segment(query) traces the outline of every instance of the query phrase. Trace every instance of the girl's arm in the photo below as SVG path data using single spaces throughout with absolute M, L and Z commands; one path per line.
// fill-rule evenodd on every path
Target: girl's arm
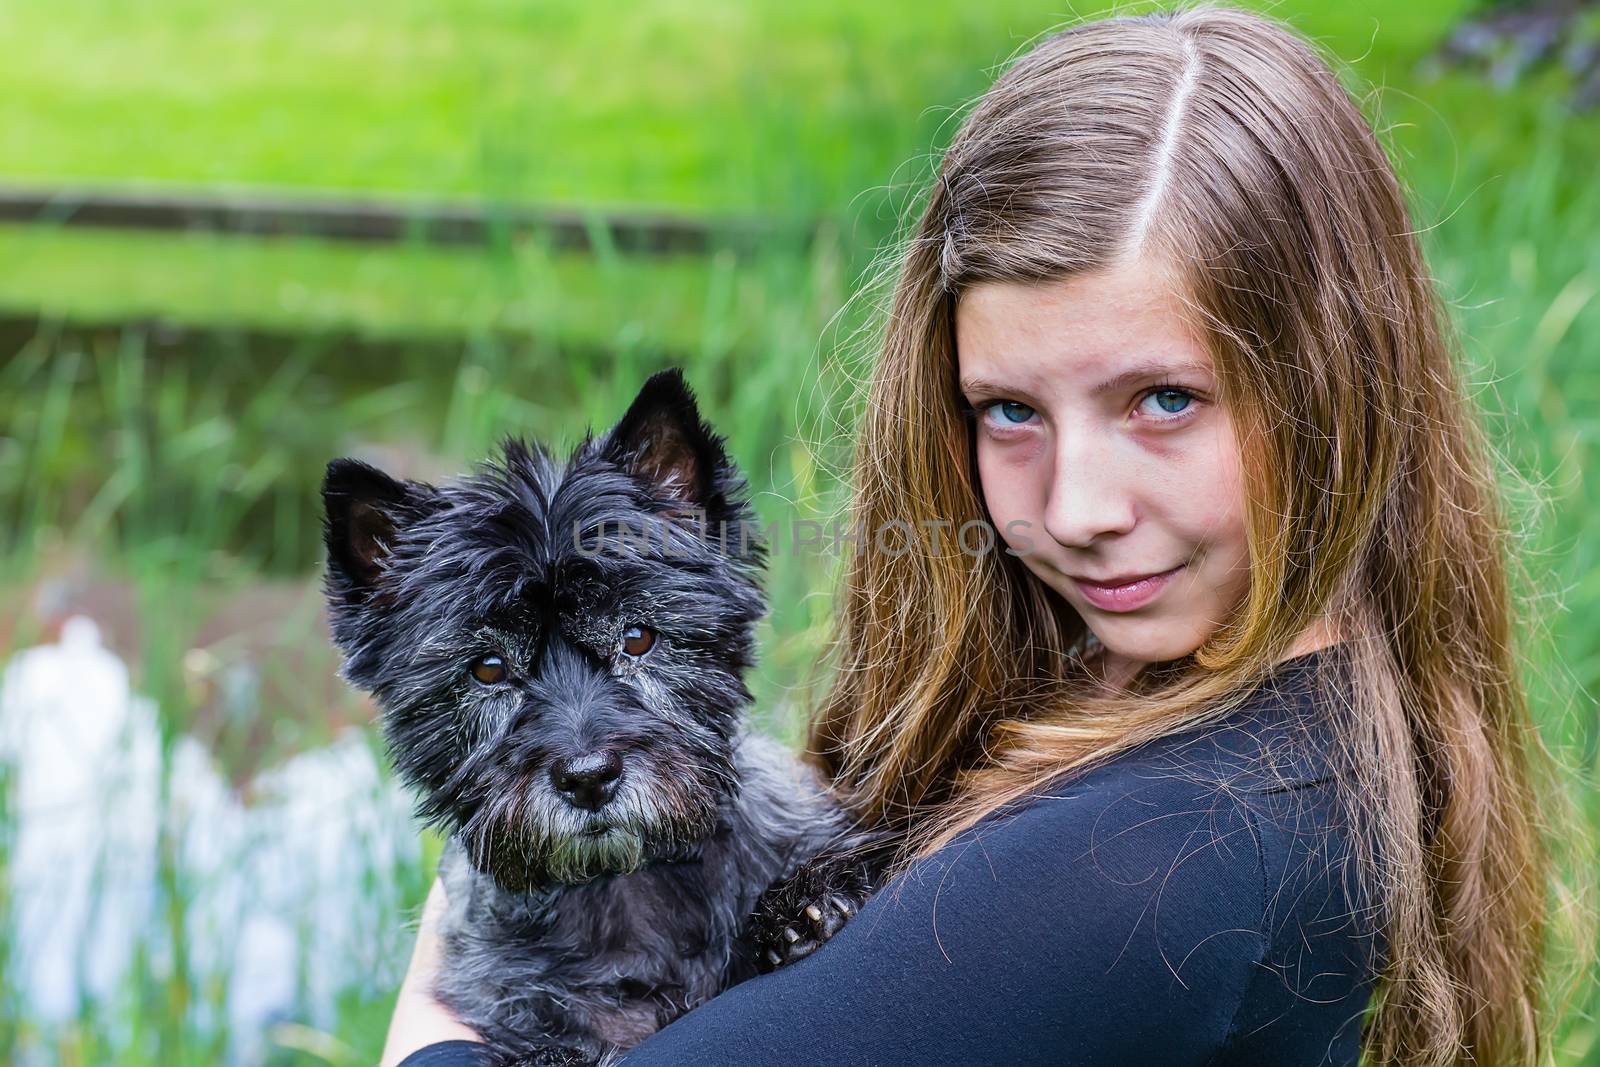
M 429 989 L 441 955 L 436 925 L 447 903 L 443 884 L 436 879 L 424 906 L 413 955 L 398 996 L 379 1067 L 396 1067 L 404 1062 L 405 1067 L 470 1067 L 481 1062 L 474 1046 L 481 1040 L 474 1032 L 454 1018 L 445 1007 L 433 998 Z M 448 1046 L 432 1048 L 428 1053 L 419 1051 L 442 1042 L 451 1042 Z
M 624 1067 L 760 1067 L 799 1064 L 1084 1064 L 1353 1063 L 1371 974 L 1355 957 L 1356 927 L 1334 863 L 1341 841 L 1328 824 L 1330 789 L 1316 781 L 1257 792 L 1199 784 L 1161 768 L 1135 763 L 1110 766 L 1045 792 L 1012 817 L 984 822 L 870 900 L 853 920 L 810 956 L 734 987 L 676 1020 L 622 1057 Z M 473 1065 L 471 1046 L 459 1046 L 435 1067 Z
M 730 989 L 672 1023 L 624 1056 L 625 1067 L 822 1064 L 1205 1064 L 1222 1048 L 1263 954 L 1264 868 L 1249 813 L 1235 798 L 1176 779 L 1150 781 L 1124 769 L 1036 799 L 1011 819 L 983 824 L 871 900 L 833 939 L 803 960 Z M 1301 1049 L 1280 1046 L 1278 1062 L 1302 1062 Z M 1324 1046 L 1303 1062 L 1322 1062 Z

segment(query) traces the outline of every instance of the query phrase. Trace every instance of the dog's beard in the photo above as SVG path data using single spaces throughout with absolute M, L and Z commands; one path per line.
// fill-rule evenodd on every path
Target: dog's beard
M 536 873 L 542 876 L 541 881 L 560 884 L 580 884 L 601 876 L 627 874 L 642 867 L 646 859 L 646 840 L 639 831 L 619 826 L 603 829 L 598 834 L 584 833 L 574 836 L 545 838 L 543 850 L 532 856 L 517 856 L 515 843 L 510 851 L 503 849 L 498 853 L 499 864 L 491 854 L 491 873 L 507 888 L 525 892 L 535 882 L 531 876 Z M 508 869 L 520 866 L 520 871 Z
M 600 877 L 630 873 L 653 861 L 679 855 L 709 834 L 716 824 L 719 794 L 715 785 L 718 775 L 691 773 L 676 767 L 664 774 L 630 774 L 614 798 L 598 812 L 577 809 L 529 775 L 483 801 L 462 826 L 461 835 L 473 864 L 511 892 L 524 892 L 554 884 L 580 884 Z

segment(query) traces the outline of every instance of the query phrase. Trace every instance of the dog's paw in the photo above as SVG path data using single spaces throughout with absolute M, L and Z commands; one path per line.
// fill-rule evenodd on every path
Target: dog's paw
M 757 902 L 747 933 L 760 971 L 769 972 L 810 954 L 835 934 L 856 914 L 871 892 L 860 863 L 820 857 L 801 866 L 793 875 L 769 888 Z
M 802 910 L 804 918 L 793 918 L 782 926 L 778 936 L 768 938 L 761 954 L 760 965 L 764 971 L 769 971 L 804 957 L 828 940 L 855 914 L 856 906 L 838 895 L 831 894 L 825 899 L 808 904 Z
M 596 1059 L 582 1050 L 562 1045 L 550 1044 L 540 1046 L 512 1055 L 502 1057 L 499 1067 L 593 1067 L 597 1063 Z

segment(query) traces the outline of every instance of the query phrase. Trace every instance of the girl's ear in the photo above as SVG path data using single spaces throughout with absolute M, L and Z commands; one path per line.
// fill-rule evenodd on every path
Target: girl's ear
M 371 466 L 352 459 L 335 459 L 328 465 L 322 489 L 325 511 L 324 538 L 328 554 L 330 592 L 341 594 L 346 600 L 361 600 L 371 592 L 392 549 L 398 530 L 437 509 L 440 501 L 436 490 L 420 483 L 398 481 Z

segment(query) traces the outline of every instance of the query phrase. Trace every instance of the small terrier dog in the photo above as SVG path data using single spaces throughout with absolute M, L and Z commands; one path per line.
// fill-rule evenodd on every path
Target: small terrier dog
M 433 992 L 507 1064 L 602 1065 L 721 989 L 810 952 L 846 922 L 867 895 L 871 869 L 859 859 L 868 843 L 818 780 L 781 746 L 744 728 L 755 625 L 767 610 L 759 581 L 766 554 L 746 498 L 748 489 L 675 368 L 650 377 L 620 422 L 597 439 L 589 433 L 564 462 L 540 446 L 507 441 L 501 458 L 444 487 L 398 480 L 356 460 L 333 460 L 323 485 L 331 624 L 347 680 L 376 696 L 395 769 L 419 794 L 418 816 L 451 835 L 439 867 L 449 904 L 440 928 L 443 964 Z

